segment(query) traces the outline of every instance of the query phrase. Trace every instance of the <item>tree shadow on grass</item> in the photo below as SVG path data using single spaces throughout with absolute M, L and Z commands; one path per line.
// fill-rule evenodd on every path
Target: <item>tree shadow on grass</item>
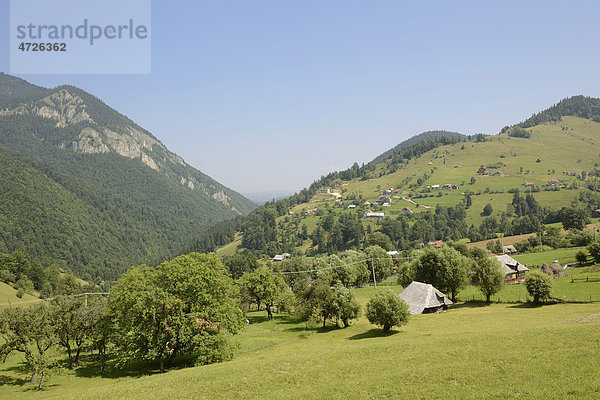
M 461 309 L 466 308 L 482 308 L 487 307 L 495 303 L 493 302 L 488 303 L 484 301 L 467 301 L 469 302 L 455 303 L 450 306 L 449 305 L 449 310 Z
M 22 386 L 30 382 L 30 379 L 18 378 L 11 376 L 4 375 L 0 374 L 0 387 L 5 386 Z
M 527 302 L 525 303 L 519 303 L 511 305 L 510 308 L 531 309 L 546 307 L 558 304 L 560 304 L 560 302 L 543 302 L 539 303 Z
M 371 329 L 362 333 L 351 336 L 346 339 L 351 340 L 357 340 L 373 338 L 388 337 L 401 333 L 397 330 L 392 330 L 385 332 L 381 329 Z

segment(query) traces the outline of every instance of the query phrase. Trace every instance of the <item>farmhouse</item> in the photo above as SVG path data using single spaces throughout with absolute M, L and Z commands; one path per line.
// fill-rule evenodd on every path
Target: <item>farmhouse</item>
M 519 283 L 524 281 L 526 271 L 528 271 L 528 268 L 521 264 L 516 260 L 510 256 L 505 254 L 506 255 L 497 255 L 495 256 L 501 263 L 504 268 L 505 274 L 505 283 L 509 284 L 514 283 Z
M 548 182 L 549 185 L 555 186 L 559 184 L 559 180 L 557 179 L 549 179 Z
M 386 194 L 387 195 L 381 195 L 378 197 L 378 201 L 381 202 L 385 202 L 390 200 L 391 198 L 391 196 Z
M 367 218 L 382 218 L 384 217 L 384 213 L 382 212 L 373 212 L 370 210 L 366 210 L 364 214 L 364 217 Z
M 438 241 L 430 241 L 426 244 L 429 246 L 433 246 L 437 248 L 441 248 L 443 246 L 443 242 L 440 240 L 436 240 Z
M 438 313 L 447 309 L 448 305 L 452 304 L 452 301 L 441 292 L 430 284 L 414 281 L 410 285 L 405 288 L 398 296 L 408 304 L 410 312 L 410 314 L 417 314 Z
M 431 189 L 440 189 L 440 185 L 438 184 L 434 185 L 433 186 L 432 184 Z
M 528 182 L 526 181 L 524 182 L 523 182 L 522 186 L 528 187 L 532 187 L 536 185 L 532 182 Z
M 404 213 L 411 213 L 413 212 L 412 208 L 407 206 L 408 207 L 405 207 L 401 210 L 403 214 Z
M 331 193 L 331 187 L 323 187 L 320 189 L 320 193 Z
M 515 254 L 518 252 L 516 248 L 512 245 L 502 246 L 502 250 L 504 254 Z
M 349 209 L 353 209 L 357 207 L 356 206 L 355 204 L 351 204 L 350 205 L 349 204 L 347 208 Z
M 277 261 L 276 262 L 291 258 L 291 254 L 287 253 L 284 253 L 280 255 L 276 255 L 273 257 L 273 261 Z

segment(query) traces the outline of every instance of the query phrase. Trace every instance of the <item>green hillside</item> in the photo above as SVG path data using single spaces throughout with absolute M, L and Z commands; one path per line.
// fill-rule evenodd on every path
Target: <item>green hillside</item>
M 99 376 L 96 357 L 85 355 L 80 366 L 74 369 L 56 368 L 43 391 L 33 391 L 19 354 L 12 354 L 5 365 L 0 365 L 0 379 L 9 384 L 0 389 L 5 398 L 43 399 L 48 398 L 75 399 L 136 399 L 149 397 L 187 399 L 306 399 L 443 398 L 459 399 L 472 398 L 594 398 L 600 389 L 596 377 L 599 371 L 597 330 L 599 326 L 600 307 L 598 303 L 549 305 L 537 307 L 526 304 L 461 304 L 451 306 L 445 313 L 411 316 L 409 324 L 384 334 L 362 316 L 348 328 L 338 329 L 331 325 L 326 328 L 308 327 L 287 314 L 276 314 L 274 320 L 268 322 L 264 311 L 249 313 L 250 325 L 234 339 L 239 345 L 233 360 L 216 364 L 157 373 L 157 365 L 137 365 L 124 368 L 110 361 L 104 378 Z M 367 287 L 354 290 L 358 300 L 363 306 L 376 289 Z M 399 293 L 401 288 L 387 281 L 380 286 Z M 509 286 L 522 289 L 523 284 Z M 561 365 L 553 369 L 548 365 Z
M 598 100 L 579 96 L 563 101 L 538 115 L 553 115 L 553 119 L 524 129 L 518 126 L 506 127 L 500 135 L 467 137 L 425 136 L 409 145 L 400 145 L 379 157 L 372 163 L 328 175 L 291 198 L 268 204 L 258 209 L 234 227 L 230 226 L 226 240 L 213 241 L 216 248 L 227 244 L 226 251 L 218 250 L 220 254 L 230 254 L 234 251 L 254 250 L 268 257 L 283 252 L 311 255 L 341 251 L 347 248 L 348 237 L 343 228 L 359 220 L 364 232 L 381 231 L 390 236 L 395 249 L 406 250 L 431 240 L 456 240 L 467 237 L 474 241 L 492 238 L 499 234 L 514 235 L 538 231 L 543 223 L 561 222 L 565 212 L 575 207 L 584 209 L 589 217 L 600 205 L 600 153 L 597 148 L 600 138 L 600 123 L 592 120 Z M 210 251 L 210 233 L 195 242 L 198 249 Z M 385 214 L 385 218 L 363 218 L 366 210 Z
M 131 265 L 143 263 L 155 263 L 168 257 L 215 223 L 248 213 L 255 206 L 252 202 L 185 163 L 183 159 L 170 151 L 151 134 L 95 97 L 73 86 L 63 86 L 53 89 L 39 88 L 17 78 L 2 74 L 0 80 L 0 182 L 0 252 L 10 252 L 23 247 L 37 260 L 45 264 L 58 263 L 89 279 L 113 279 Z

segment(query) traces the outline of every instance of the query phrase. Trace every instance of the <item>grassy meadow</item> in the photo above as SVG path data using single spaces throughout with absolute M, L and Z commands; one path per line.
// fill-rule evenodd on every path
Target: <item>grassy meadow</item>
M 413 399 L 515 398 L 597 398 L 600 394 L 600 381 L 596 378 L 600 372 L 600 341 L 597 334 L 600 327 L 600 302 L 581 304 L 555 304 L 536 307 L 529 304 L 506 304 L 458 303 L 444 313 L 411 317 L 409 324 L 385 334 L 362 317 L 344 330 L 330 325 L 324 329 L 297 322 L 290 315 L 276 314 L 274 321 L 267 321 L 264 311 L 248 313 L 251 323 L 245 331 L 233 339 L 238 346 L 233 361 L 206 366 L 172 370 L 164 374 L 157 374 L 155 366 L 144 365 L 122 370 L 110 364 L 105 378 L 97 376 L 97 365 L 90 363 L 87 357 L 78 369 L 58 368 L 51 373 L 43 390 L 35 393 L 16 355 L 11 356 L 6 364 L 0 366 L 0 397 L 8 399 L 38 399 L 50 398 L 73 399 L 130 399 L 153 398 L 202 399 Z M 376 290 L 390 289 L 397 293 L 402 289 L 391 279 L 375 287 L 356 289 L 357 300 L 363 305 Z

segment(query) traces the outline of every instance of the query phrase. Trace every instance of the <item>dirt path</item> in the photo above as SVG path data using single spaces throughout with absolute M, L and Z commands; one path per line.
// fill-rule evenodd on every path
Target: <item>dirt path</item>
M 403 197 L 402 199 L 410 203 L 417 205 L 426 209 L 430 209 L 434 207 L 422 204 L 417 203 L 411 199 L 407 197 Z

